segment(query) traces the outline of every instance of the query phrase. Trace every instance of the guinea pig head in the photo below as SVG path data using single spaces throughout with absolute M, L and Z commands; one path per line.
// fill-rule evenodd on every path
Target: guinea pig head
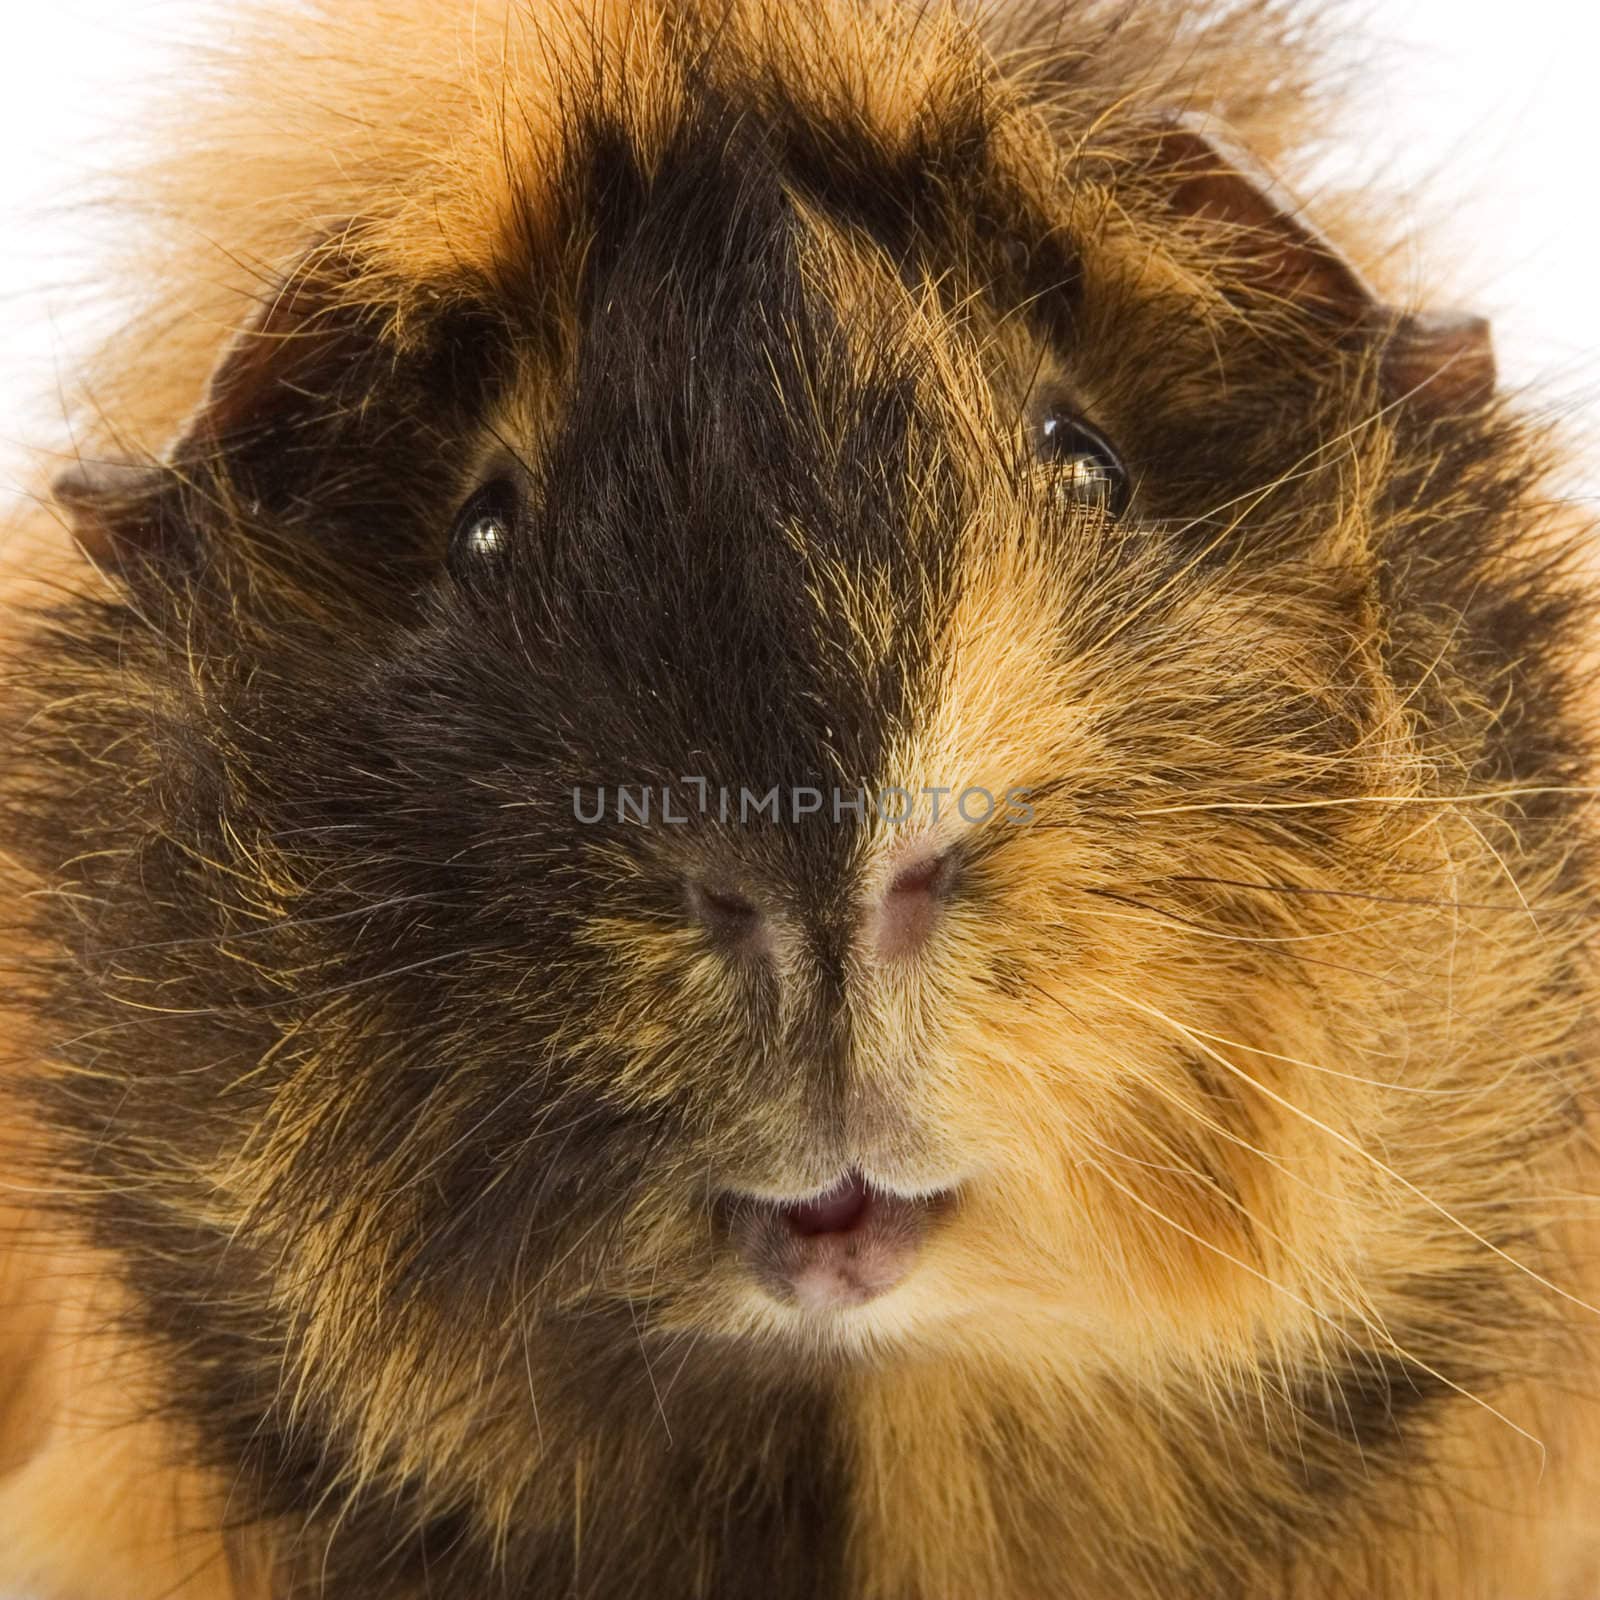
M 829 113 L 701 66 L 646 117 L 627 101 L 440 175 L 439 216 L 463 214 L 448 185 L 476 184 L 478 229 L 423 252 L 393 215 L 355 216 L 307 246 L 230 349 L 164 460 L 65 479 L 60 501 L 121 597 L 102 621 L 122 754 L 85 769 L 77 805 L 105 846 L 79 951 L 95 1023 L 118 1030 L 116 1156 L 133 1176 L 125 1200 L 229 1245 L 237 1293 L 326 1403 L 448 1371 L 472 1394 L 533 1336 L 534 1360 L 598 1321 L 826 1367 L 874 1350 L 1057 1351 L 1076 1364 L 1227 1363 L 1361 1333 L 1390 1271 L 1473 1272 L 1483 1246 L 1441 1224 L 1450 1153 L 1427 1129 L 1438 1095 L 1471 1097 L 1508 1005 L 1546 984 L 1555 948 L 1498 939 L 1503 822 L 1437 796 L 1465 789 L 1496 690 L 1452 681 L 1443 733 L 1421 713 L 1441 687 L 1449 605 L 1424 605 L 1396 644 L 1397 533 L 1501 512 L 1516 488 L 1479 471 L 1494 423 L 1483 325 L 1392 314 L 1248 161 L 1187 123 L 1150 117 L 1101 147 L 1057 142 L 1037 107 L 990 92 L 981 72 L 928 74 L 937 117 L 871 94 Z M 1548 1080 L 1510 1071 L 1499 1083 L 1529 1129 L 1558 1114 Z M 97 1138 L 105 1116 L 88 1073 L 59 1092 Z M 1494 987 L 1497 1009 L 1440 1003 Z

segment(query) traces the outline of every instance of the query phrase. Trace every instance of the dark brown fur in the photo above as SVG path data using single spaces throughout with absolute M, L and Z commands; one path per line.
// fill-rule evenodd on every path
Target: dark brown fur
M 1590 902 L 1587 532 L 1550 503 L 1558 444 L 1494 394 L 1481 328 L 1425 321 L 1380 293 L 1383 239 L 1325 239 L 1253 162 L 1287 165 L 1326 102 L 1298 19 L 1269 3 L 1203 16 L 1175 6 L 575 5 L 456 8 L 393 0 L 350 19 L 254 20 L 197 125 L 140 190 L 177 222 L 150 246 L 154 298 L 96 369 L 94 434 L 55 502 L 95 565 L 69 566 L 46 518 L 17 529 L 54 588 L 9 592 L 0 843 L 15 872 L 5 971 L 18 1048 L 4 1079 L 19 1194 L 0 1407 L 0 1575 L 43 1597 L 713 1596 L 716 1600 L 1584 1595 L 1594 1480 Z M 946 863 L 926 928 L 866 934 L 905 863 L 905 834 L 883 825 L 577 822 L 572 790 L 681 783 L 684 773 L 750 788 L 954 783 L 1033 793 L 1031 826 L 917 825 Z M 867 1305 L 812 1317 L 746 1270 L 737 1193 L 806 1194 L 853 1165 L 905 1193 L 954 1190 L 903 1285 Z M 1120 515 L 1073 501 L 1034 457 L 1041 408 L 1069 406 L 1117 445 L 1133 490 Z M 451 523 L 485 480 L 519 486 L 514 547 L 487 575 L 449 557 Z M 99 1458 L 109 1510 L 85 1519 L 73 1488 Z

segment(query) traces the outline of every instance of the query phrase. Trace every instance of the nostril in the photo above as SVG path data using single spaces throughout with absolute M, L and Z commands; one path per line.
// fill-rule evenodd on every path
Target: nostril
M 889 897 L 937 893 L 948 870 L 948 856 L 937 855 L 918 863 L 902 868 L 889 884 L 888 893 Z
M 695 915 L 713 931 L 730 935 L 747 934 L 760 926 L 762 914 L 755 902 L 747 896 L 724 886 L 708 884 L 697 880 L 688 880 L 687 889 L 690 905 Z
M 951 852 L 921 853 L 898 868 L 890 880 L 876 913 L 876 942 L 879 956 L 887 960 L 910 956 L 918 950 L 932 932 L 954 876 L 954 859 Z

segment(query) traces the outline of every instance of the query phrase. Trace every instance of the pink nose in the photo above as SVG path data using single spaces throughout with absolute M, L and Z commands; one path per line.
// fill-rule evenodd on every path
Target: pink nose
M 872 913 L 874 945 L 880 960 L 892 961 L 909 958 L 922 948 L 937 925 L 954 876 L 951 855 L 922 849 L 910 854 L 898 867 Z

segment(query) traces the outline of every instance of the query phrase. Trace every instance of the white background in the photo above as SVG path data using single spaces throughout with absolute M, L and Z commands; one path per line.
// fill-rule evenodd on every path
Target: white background
M 1421 194 L 1401 205 L 1425 230 L 1417 261 L 1423 282 L 1446 276 L 1454 300 L 1493 315 L 1503 374 L 1516 385 L 1535 385 L 1554 407 L 1582 413 L 1599 388 L 1588 375 L 1600 347 L 1595 160 L 1600 7 L 1578 0 L 1368 0 L 1355 30 L 1380 47 L 1340 168 Z M 115 157 L 117 117 L 129 118 L 138 85 L 153 82 L 181 97 L 182 79 L 161 72 L 172 41 L 187 29 L 224 26 L 189 0 L 0 0 L 0 494 L 23 477 L 21 440 L 52 441 L 50 391 L 53 378 L 71 373 L 75 343 L 69 311 L 82 297 L 81 221 L 62 202 L 100 165 Z

